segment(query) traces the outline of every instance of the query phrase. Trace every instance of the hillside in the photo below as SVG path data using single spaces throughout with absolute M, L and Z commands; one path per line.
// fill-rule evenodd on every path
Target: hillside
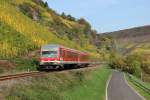
M 112 37 L 116 40 L 118 47 L 121 48 L 124 53 L 139 52 L 141 52 L 150 53 L 150 43 L 149 45 L 150 39 L 150 26 L 141 26 L 143 27 L 139 27 L 128 29 L 123 30 L 107 33 L 102 34 L 104 35 L 108 35 Z
M 96 31 L 92 30 L 90 25 L 87 21 L 82 18 L 81 19 L 77 19 L 73 17 L 70 15 L 65 15 L 64 13 L 61 15 L 57 14 L 55 11 L 48 7 L 47 3 L 46 3 L 41 0 L 1 0 L 0 3 L 0 48 L 1 46 L 0 53 L 0 59 L 5 59 L 17 57 L 25 55 L 32 51 L 37 50 L 42 46 L 40 45 L 53 43 L 54 44 L 59 44 L 72 48 L 88 52 L 92 54 L 93 55 L 97 55 L 96 52 L 96 46 L 95 48 L 94 43 L 96 36 Z
M 146 42 L 150 41 L 150 26 L 141 26 L 143 27 L 138 27 L 124 30 L 116 31 L 117 32 L 113 32 L 107 33 L 110 35 L 120 41 L 125 42 L 137 42 L 141 43 L 142 42 Z
M 142 26 L 144 27 L 139 27 L 123 30 L 118 31 L 109 33 L 101 34 L 100 33 L 100 37 L 109 37 L 113 39 L 114 41 L 114 43 L 112 43 L 116 46 L 112 49 L 112 53 L 110 57 L 110 63 L 109 65 L 113 68 L 118 68 L 128 72 L 132 74 L 137 77 L 141 78 L 142 76 L 142 81 L 150 82 L 150 55 L 150 26 Z

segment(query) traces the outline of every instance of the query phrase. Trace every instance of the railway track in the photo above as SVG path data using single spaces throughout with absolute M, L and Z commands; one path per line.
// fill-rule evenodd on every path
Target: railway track
M 6 75 L 0 76 L 0 81 L 4 81 L 13 79 L 25 77 L 32 76 L 37 76 L 47 73 L 45 72 L 41 72 L 35 71 L 37 72 L 31 72 L 21 73 L 9 75 Z
M 47 74 L 47 72 L 43 72 L 35 71 L 34 72 L 30 72 L 20 73 L 9 75 L 4 75 L 0 76 L 0 81 L 4 81 L 13 79 L 25 77 L 34 76 L 38 76 L 42 75 Z M 49 71 L 52 72 L 62 72 L 72 70 L 78 70 L 76 69 L 65 69 L 61 71 Z M 95 66 L 98 65 L 93 63 L 92 66 L 89 67 Z M 77 68 L 80 69 L 84 69 L 82 68 Z M 84 66 L 84 68 L 85 68 L 85 67 Z M 87 68 L 87 67 L 86 66 L 86 68 Z

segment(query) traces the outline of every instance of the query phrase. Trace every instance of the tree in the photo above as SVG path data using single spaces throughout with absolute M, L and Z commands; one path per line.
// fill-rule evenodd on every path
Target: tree
M 84 32 L 84 34 L 90 34 L 91 32 L 91 26 L 84 18 L 80 18 L 78 21 L 79 24 L 85 25 Z
M 66 19 L 66 14 L 63 12 L 61 15 L 62 18 Z
M 41 16 L 41 13 L 38 7 L 37 7 L 25 2 L 25 3 L 19 5 L 19 7 L 22 12 L 23 13 L 34 20 L 40 20 Z
M 133 74 L 138 77 L 140 77 L 142 69 L 141 71 L 141 57 L 137 55 L 133 54 L 132 55 L 128 55 L 126 59 L 127 68 L 126 66 L 126 68 L 129 73 Z
M 48 7 L 48 3 L 43 1 L 44 0 L 31 0 L 37 4 L 42 6 L 43 7 Z
M 76 19 L 69 14 L 68 16 L 67 14 L 67 19 L 71 21 L 75 21 Z
M 46 7 L 48 7 L 48 3 L 46 1 L 44 4 L 44 7 L 48 8 Z

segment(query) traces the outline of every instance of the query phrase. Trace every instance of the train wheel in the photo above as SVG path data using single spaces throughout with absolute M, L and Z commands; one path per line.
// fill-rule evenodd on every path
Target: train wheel
M 60 65 L 58 69 L 58 70 L 62 71 L 60 70 L 64 70 L 64 66 L 62 65 Z
M 80 65 L 76 64 L 74 66 L 75 69 L 79 68 Z
M 44 71 L 43 67 L 42 69 L 41 66 L 38 66 L 37 69 L 39 71 Z

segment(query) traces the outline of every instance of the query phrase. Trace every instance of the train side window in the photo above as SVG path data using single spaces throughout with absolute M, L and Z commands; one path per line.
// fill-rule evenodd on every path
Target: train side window
M 60 57 L 64 56 L 63 55 L 62 56 L 63 52 L 61 47 L 60 50 Z
M 64 57 L 66 57 L 66 53 L 64 49 L 63 51 L 64 53 Z

